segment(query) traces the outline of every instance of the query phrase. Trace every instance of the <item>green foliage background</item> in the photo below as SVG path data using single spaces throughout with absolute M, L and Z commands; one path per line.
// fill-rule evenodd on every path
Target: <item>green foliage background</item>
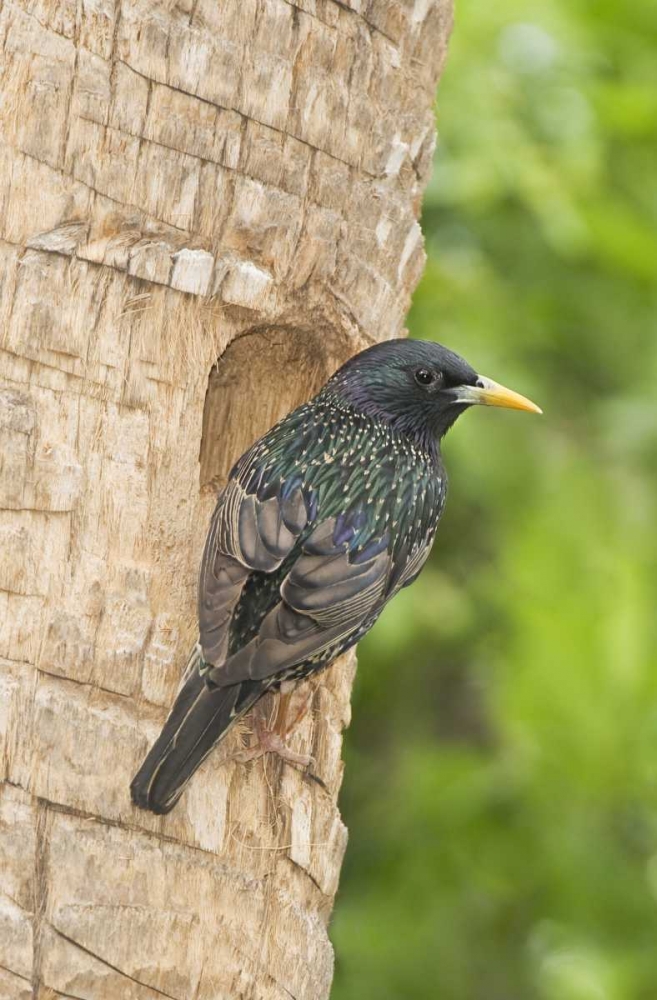
M 430 259 L 409 320 L 412 336 L 437 339 L 464 354 L 479 370 L 537 400 L 545 417 L 479 409 L 465 416 L 445 443 L 451 495 L 431 561 L 420 580 L 396 599 L 361 649 L 342 807 L 351 837 L 332 932 L 338 958 L 333 1000 L 655 1000 L 657 996 L 657 222 L 657 8 L 653 0 L 461 0 L 438 103 L 439 147 L 422 219 Z

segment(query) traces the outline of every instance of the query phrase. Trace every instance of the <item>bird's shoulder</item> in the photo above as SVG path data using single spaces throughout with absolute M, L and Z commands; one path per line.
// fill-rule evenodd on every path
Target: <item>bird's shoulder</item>
M 350 563 L 364 562 L 385 550 L 390 560 L 388 595 L 416 578 L 429 553 L 446 498 L 447 480 L 439 451 L 405 435 L 380 420 L 330 401 L 301 408 L 264 438 L 257 460 L 249 462 L 249 478 L 245 488 L 255 491 L 261 501 L 274 497 L 282 501 L 299 490 L 308 519 L 289 556 L 289 566 L 314 536 L 325 536 L 329 525 L 333 542 L 347 552 Z
M 439 491 L 446 480 L 439 452 L 397 431 L 383 421 L 331 400 L 318 397 L 291 413 L 258 440 L 235 464 L 228 478 L 261 500 L 290 491 L 292 481 L 303 489 L 304 493 L 324 502 L 325 510 L 337 511 L 340 505 L 367 495 L 375 497 L 397 487 L 406 492 L 407 502 L 414 487 L 422 493 L 425 485 L 432 492 Z
M 448 483 L 439 452 L 399 432 L 382 421 L 330 400 L 315 399 L 292 412 L 254 444 L 234 466 L 224 495 L 220 500 L 223 520 L 231 523 L 235 498 L 240 505 L 250 496 L 254 525 L 264 520 L 258 513 L 265 507 L 278 513 L 296 535 L 294 549 L 298 548 L 312 531 L 328 521 L 334 522 L 336 534 L 356 557 L 367 547 L 384 539 L 394 557 L 431 543 L 443 507 Z

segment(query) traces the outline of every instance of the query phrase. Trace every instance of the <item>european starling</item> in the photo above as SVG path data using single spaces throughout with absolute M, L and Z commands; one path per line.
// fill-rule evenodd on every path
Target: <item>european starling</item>
M 314 398 L 284 418 L 237 461 L 212 516 L 201 564 L 198 601 L 199 639 L 192 652 L 181 688 L 165 726 L 130 786 L 134 803 L 159 814 L 172 809 L 195 770 L 229 729 L 269 690 L 289 691 L 296 682 L 319 671 L 361 639 L 374 624 L 389 599 L 418 576 L 430 552 L 446 496 L 447 482 L 439 442 L 460 414 L 474 403 L 541 412 L 532 402 L 478 374 L 459 356 L 436 343 L 394 339 L 362 351 L 336 372 Z

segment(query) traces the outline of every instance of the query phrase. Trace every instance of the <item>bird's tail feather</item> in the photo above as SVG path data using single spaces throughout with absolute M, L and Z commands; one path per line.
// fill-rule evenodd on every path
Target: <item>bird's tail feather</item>
M 209 687 L 199 668 L 202 662 L 196 649 L 192 653 L 183 684 L 161 733 L 131 783 L 132 800 L 137 806 L 160 814 L 169 812 L 177 802 L 187 783 L 214 746 L 246 711 L 252 707 L 266 689 L 260 682 L 247 682 L 223 688 Z

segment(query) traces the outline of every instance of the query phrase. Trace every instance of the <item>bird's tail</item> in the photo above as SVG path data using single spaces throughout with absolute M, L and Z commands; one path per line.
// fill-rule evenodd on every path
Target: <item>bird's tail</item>
M 177 802 L 187 783 L 214 746 L 244 713 L 251 708 L 264 692 L 265 686 L 258 682 L 246 682 L 223 688 L 210 687 L 200 672 L 202 662 L 198 647 L 194 647 L 181 688 L 163 729 L 131 783 L 131 796 L 136 806 L 161 814 L 169 812 Z

